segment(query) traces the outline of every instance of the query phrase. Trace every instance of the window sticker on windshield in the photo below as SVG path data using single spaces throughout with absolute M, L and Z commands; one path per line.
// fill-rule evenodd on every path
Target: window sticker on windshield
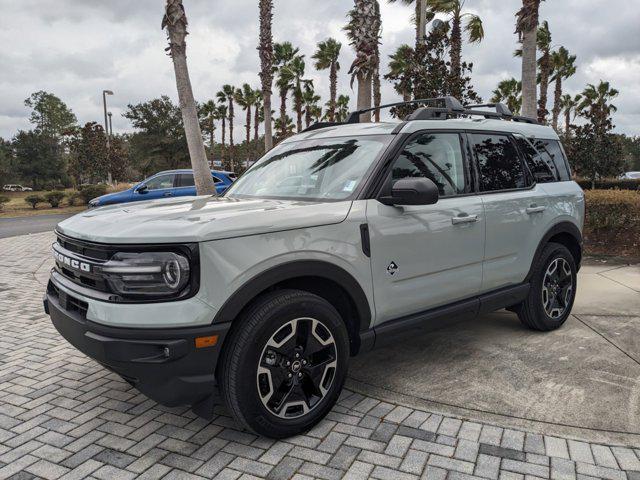
M 357 181 L 355 180 L 351 180 L 346 182 L 344 187 L 343 190 L 345 192 L 352 192 L 354 189 L 356 185 Z

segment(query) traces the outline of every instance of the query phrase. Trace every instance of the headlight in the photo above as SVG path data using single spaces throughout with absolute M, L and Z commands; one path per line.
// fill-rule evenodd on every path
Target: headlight
M 99 204 L 99 200 L 96 198 L 89 201 L 88 205 L 90 208 L 97 207 Z
M 136 297 L 140 298 L 151 297 L 168 297 L 179 296 L 188 284 L 190 276 L 190 268 L 188 259 L 182 255 L 172 252 L 117 252 L 109 261 L 97 268 L 114 292 L 126 297 Z

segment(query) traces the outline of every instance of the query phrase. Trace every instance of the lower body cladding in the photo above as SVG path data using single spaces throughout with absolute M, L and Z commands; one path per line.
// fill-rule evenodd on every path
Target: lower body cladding
M 191 406 L 195 413 L 209 419 L 213 413 L 213 407 L 219 400 L 215 371 L 223 340 L 229 328 L 229 323 L 195 328 L 167 328 L 159 330 L 134 328 L 109 327 L 86 320 L 86 303 L 59 290 L 50 282 L 44 301 L 45 310 L 58 332 L 75 348 L 117 374 L 151 399 L 165 406 Z

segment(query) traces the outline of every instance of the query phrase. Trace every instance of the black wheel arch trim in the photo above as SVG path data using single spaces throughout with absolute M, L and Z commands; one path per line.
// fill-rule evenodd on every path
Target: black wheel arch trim
M 326 279 L 339 285 L 347 292 L 354 304 L 359 318 L 360 331 L 365 331 L 370 327 L 371 317 L 371 309 L 366 294 L 356 279 L 344 269 L 334 264 L 319 260 L 303 260 L 284 263 L 266 270 L 251 278 L 233 293 L 214 317 L 213 324 L 232 322 L 249 303 L 270 288 L 285 281 L 303 277 L 317 277 Z
M 562 221 L 552 226 L 545 234 L 540 241 L 533 258 L 530 269 L 526 277 L 526 281 L 530 280 L 534 273 L 534 266 L 537 260 L 542 253 L 544 247 L 548 244 L 550 239 L 559 234 L 568 234 L 575 239 L 579 246 L 579 257 L 576 261 L 576 267 L 578 271 L 580 267 L 580 262 L 582 257 L 583 239 L 582 235 L 578 227 L 574 223 L 567 221 Z

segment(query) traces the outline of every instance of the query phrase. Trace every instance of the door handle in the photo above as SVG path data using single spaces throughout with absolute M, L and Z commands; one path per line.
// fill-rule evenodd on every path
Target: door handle
M 451 221 L 453 225 L 464 224 L 469 223 L 473 223 L 478 221 L 478 216 L 476 215 L 468 215 L 464 214 L 466 215 L 461 215 L 456 217 L 452 217 Z
M 534 204 L 528 208 L 526 209 L 526 213 L 529 214 L 540 213 L 545 211 L 547 207 L 543 206 L 538 206 Z
M 173 193 L 169 192 L 165 192 L 163 195 L 163 197 L 169 197 L 173 196 Z

